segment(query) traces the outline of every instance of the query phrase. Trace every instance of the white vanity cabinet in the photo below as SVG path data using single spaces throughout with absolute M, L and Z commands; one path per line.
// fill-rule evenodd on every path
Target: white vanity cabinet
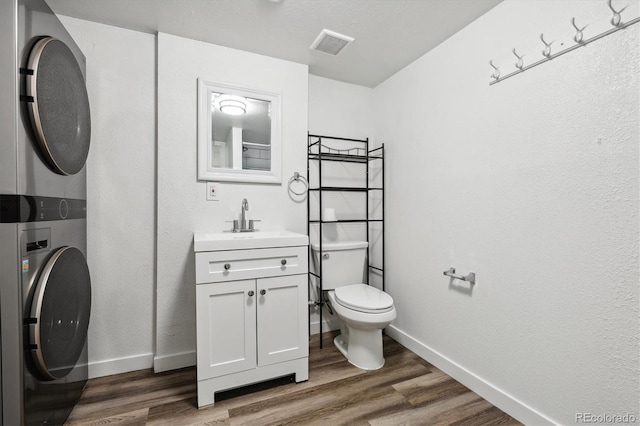
M 196 252 L 196 307 L 198 407 L 214 403 L 215 392 L 288 375 L 295 374 L 296 383 L 308 379 L 308 316 L 307 311 L 308 251 L 306 245 L 300 246 L 234 250 L 206 251 Z

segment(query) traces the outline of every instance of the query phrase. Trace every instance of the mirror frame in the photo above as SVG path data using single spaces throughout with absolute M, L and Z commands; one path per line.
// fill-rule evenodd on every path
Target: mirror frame
M 282 143 L 281 132 L 281 93 L 235 85 L 212 82 L 198 77 L 198 121 L 197 126 L 198 130 L 197 147 L 197 177 L 199 181 L 216 181 L 262 183 L 281 183 L 281 147 Z M 231 94 L 271 102 L 271 167 L 270 171 L 237 169 L 213 167 L 212 150 L 212 107 L 211 92 Z

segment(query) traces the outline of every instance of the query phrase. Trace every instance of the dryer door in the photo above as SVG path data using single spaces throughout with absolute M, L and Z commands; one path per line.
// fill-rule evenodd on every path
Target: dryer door
M 30 53 L 26 81 L 27 104 L 34 135 L 38 141 L 43 156 L 54 171 L 63 175 L 70 175 L 78 173 L 84 165 L 89 151 L 91 125 L 89 103 L 83 74 L 75 57 L 65 43 L 52 37 L 45 37 L 36 42 Z
M 54 380 L 66 376 L 75 366 L 85 346 L 91 306 L 91 286 L 89 272 L 85 257 L 76 247 L 61 247 L 50 257 L 39 276 L 32 301 L 29 334 L 34 364 L 44 380 Z

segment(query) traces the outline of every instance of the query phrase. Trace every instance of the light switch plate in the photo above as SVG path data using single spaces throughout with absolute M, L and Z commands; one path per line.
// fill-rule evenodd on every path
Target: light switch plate
M 206 199 L 209 201 L 219 201 L 219 190 L 218 183 L 216 182 L 207 182 L 206 186 L 207 188 L 207 192 Z

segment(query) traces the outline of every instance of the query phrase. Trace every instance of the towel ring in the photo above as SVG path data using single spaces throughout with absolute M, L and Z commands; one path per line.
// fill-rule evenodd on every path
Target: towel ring
M 306 178 L 302 176 L 297 172 L 294 172 L 293 176 L 289 179 L 288 184 L 288 188 L 290 192 L 298 196 L 304 196 L 308 190 L 308 182 Z M 305 188 L 301 192 L 297 192 L 293 190 L 292 185 L 295 182 L 302 182 Z

